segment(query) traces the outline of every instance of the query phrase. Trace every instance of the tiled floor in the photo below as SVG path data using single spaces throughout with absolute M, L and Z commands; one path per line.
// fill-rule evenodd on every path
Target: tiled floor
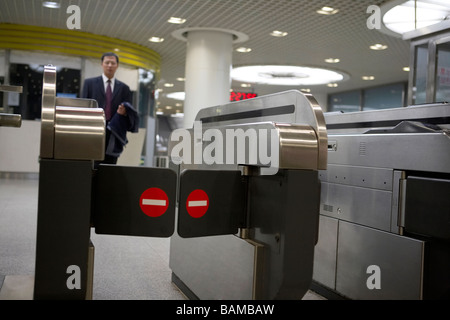
M 170 239 L 97 235 L 92 231 L 91 240 L 95 247 L 93 300 L 182 300 L 186 298 L 171 281 L 171 271 L 169 267 L 169 251 Z M 32 294 L 34 279 L 35 248 L 37 221 L 38 179 L 0 179 L 0 301 L 9 299 L 22 300 L 32 299 Z M 310 290 L 305 296 L 303 300 L 323 300 L 324 298 Z

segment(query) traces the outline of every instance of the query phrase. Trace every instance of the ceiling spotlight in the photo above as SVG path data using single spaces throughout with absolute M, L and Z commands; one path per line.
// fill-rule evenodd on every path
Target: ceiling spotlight
M 175 93 L 170 93 L 166 95 L 167 97 L 168 98 L 182 101 L 185 100 L 185 92 L 173 92 Z
M 410 71 L 410 67 L 403 67 L 403 71 L 408 72 Z
M 152 37 L 148 39 L 150 40 L 148 41 L 156 43 L 160 43 L 164 41 L 164 38 L 158 37 Z
M 174 84 L 172 83 L 166 83 L 165 82 L 164 87 L 168 87 L 169 88 L 174 87 Z
M 283 37 L 288 35 L 288 33 L 286 32 L 275 30 L 269 34 L 272 36 L 277 37 Z
M 236 49 L 237 52 L 246 53 L 251 52 L 252 50 L 251 48 L 241 47 L 240 47 Z
M 338 84 L 336 83 L 328 83 L 327 86 L 330 87 L 338 87 Z
M 331 15 L 335 14 L 340 10 L 336 9 L 335 9 L 331 7 L 326 6 L 324 7 L 323 7 L 319 10 L 315 11 L 318 13 L 324 15 Z
M 324 60 L 325 62 L 330 63 L 336 63 L 340 62 L 340 59 L 334 58 L 328 58 Z
M 374 80 L 376 78 L 373 76 L 362 76 L 362 79 L 366 81 Z
M 384 50 L 388 48 L 388 46 L 387 45 L 379 44 L 374 44 L 376 45 L 372 45 L 371 44 L 370 49 L 375 50 Z
M 43 5 L 43 7 L 55 9 L 59 9 L 60 7 L 60 3 L 52 1 L 44 1 L 42 5 Z
M 182 24 L 186 22 L 186 19 L 181 18 L 177 17 L 171 17 L 168 21 L 169 23 L 176 24 Z

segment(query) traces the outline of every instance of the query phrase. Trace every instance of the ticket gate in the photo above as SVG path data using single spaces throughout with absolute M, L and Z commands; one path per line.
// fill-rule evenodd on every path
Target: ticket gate
M 253 103 L 245 102 L 216 107 L 200 112 L 192 129 L 181 129 L 174 132 L 171 148 L 176 168 L 153 168 L 101 165 L 94 170 L 93 160 L 102 160 L 105 142 L 105 120 L 103 112 L 92 99 L 60 99 L 55 97 L 56 68 L 47 65 L 44 72 L 36 257 L 34 299 L 92 299 L 94 245 L 90 241 L 91 227 L 100 234 L 158 237 L 172 237 L 170 265 L 173 271 L 186 286 L 191 285 L 179 267 L 197 264 L 214 272 L 214 253 L 210 255 L 211 261 L 197 259 L 197 255 L 205 253 L 203 244 L 182 253 L 193 255 L 187 259 L 178 255 L 180 248 L 177 244 L 186 245 L 181 239 L 191 241 L 219 239 L 231 237 L 248 247 L 234 252 L 245 260 L 252 261 L 251 265 L 234 260 L 228 260 L 229 269 L 256 269 L 255 275 L 245 274 L 241 281 L 251 282 L 250 295 L 234 297 L 240 299 L 301 299 L 311 284 L 314 247 L 317 241 L 320 188 L 317 170 L 326 169 L 327 137 L 323 115 L 320 108 L 313 98 L 294 91 L 255 99 Z M 238 135 L 230 139 L 250 139 L 257 148 L 242 144 L 235 148 L 226 143 L 220 144 L 220 137 L 227 137 L 231 130 Z M 194 294 L 200 299 L 233 297 L 227 289 L 214 287 L 214 291 L 223 291 L 223 297 Z M 193 274 L 197 281 L 214 284 L 209 273 Z M 225 246 L 235 245 L 227 240 Z
M 316 246 L 312 289 L 327 297 L 344 297 L 350 299 L 393 299 L 400 300 L 437 299 L 450 299 L 450 293 L 450 191 L 450 103 L 435 103 L 402 108 L 346 113 L 325 113 L 325 119 L 327 124 L 329 145 L 327 170 L 320 171 L 321 191 L 319 233 L 319 240 Z
M 233 230 L 231 221 L 221 221 L 222 225 L 230 226 L 229 235 L 207 234 L 208 226 L 199 220 L 199 228 L 203 228 L 205 238 L 187 238 L 184 225 L 179 222 L 178 231 L 171 239 L 170 266 L 173 272 L 173 282 L 191 299 L 301 299 L 308 289 L 311 282 L 314 248 L 318 235 L 318 205 L 320 194 L 318 171 L 327 168 L 327 134 L 321 109 L 312 96 L 304 95 L 297 91 L 288 91 L 245 101 L 203 109 L 198 114 L 190 135 L 183 135 L 184 129 L 176 130 L 172 133 L 169 146 L 169 154 L 181 177 L 193 175 L 193 183 L 201 190 L 206 189 L 222 198 L 224 207 L 228 203 L 243 203 L 233 209 L 237 223 Z M 182 222 L 189 216 L 182 206 L 188 201 L 185 189 L 189 181 L 181 180 L 178 220 Z M 181 136 L 187 140 L 187 144 L 196 152 L 180 155 L 179 142 Z M 224 182 L 220 179 L 204 183 L 207 177 L 218 175 L 227 171 L 231 182 Z M 262 159 L 269 148 L 272 156 L 270 161 Z M 241 184 L 232 179 L 233 175 L 244 180 Z

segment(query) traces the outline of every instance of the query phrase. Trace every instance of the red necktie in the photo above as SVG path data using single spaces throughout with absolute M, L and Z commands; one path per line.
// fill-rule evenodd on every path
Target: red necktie
M 111 84 L 111 80 L 108 80 L 107 83 L 106 96 L 105 115 L 107 121 L 109 121 L 111 118 L 111 113 L 112 113 L 111 109 L 112 93 Z

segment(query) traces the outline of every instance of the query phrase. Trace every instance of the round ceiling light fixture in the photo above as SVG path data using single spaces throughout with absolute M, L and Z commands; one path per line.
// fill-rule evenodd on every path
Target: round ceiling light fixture
M 394 0 L 384 4 L 380 7 L 383 17 L 382 19 L 383 23 L 380 31 L 395 36 L 400 36 L 408 32 L 436 24 L 449 19 L 450 15 L 450 7 L 447 0 Z
M 269 85 L 291 86 L 308 85 L 320 85 L 332 82 L 337 82 L 349 79 L 348 75 L 342 72 L 323 68 L 299 66 L 279 65 L 255 65 L 251 66 L 242 66 L 234 68 L 231 72 L 231 78 L 236 81 Z

